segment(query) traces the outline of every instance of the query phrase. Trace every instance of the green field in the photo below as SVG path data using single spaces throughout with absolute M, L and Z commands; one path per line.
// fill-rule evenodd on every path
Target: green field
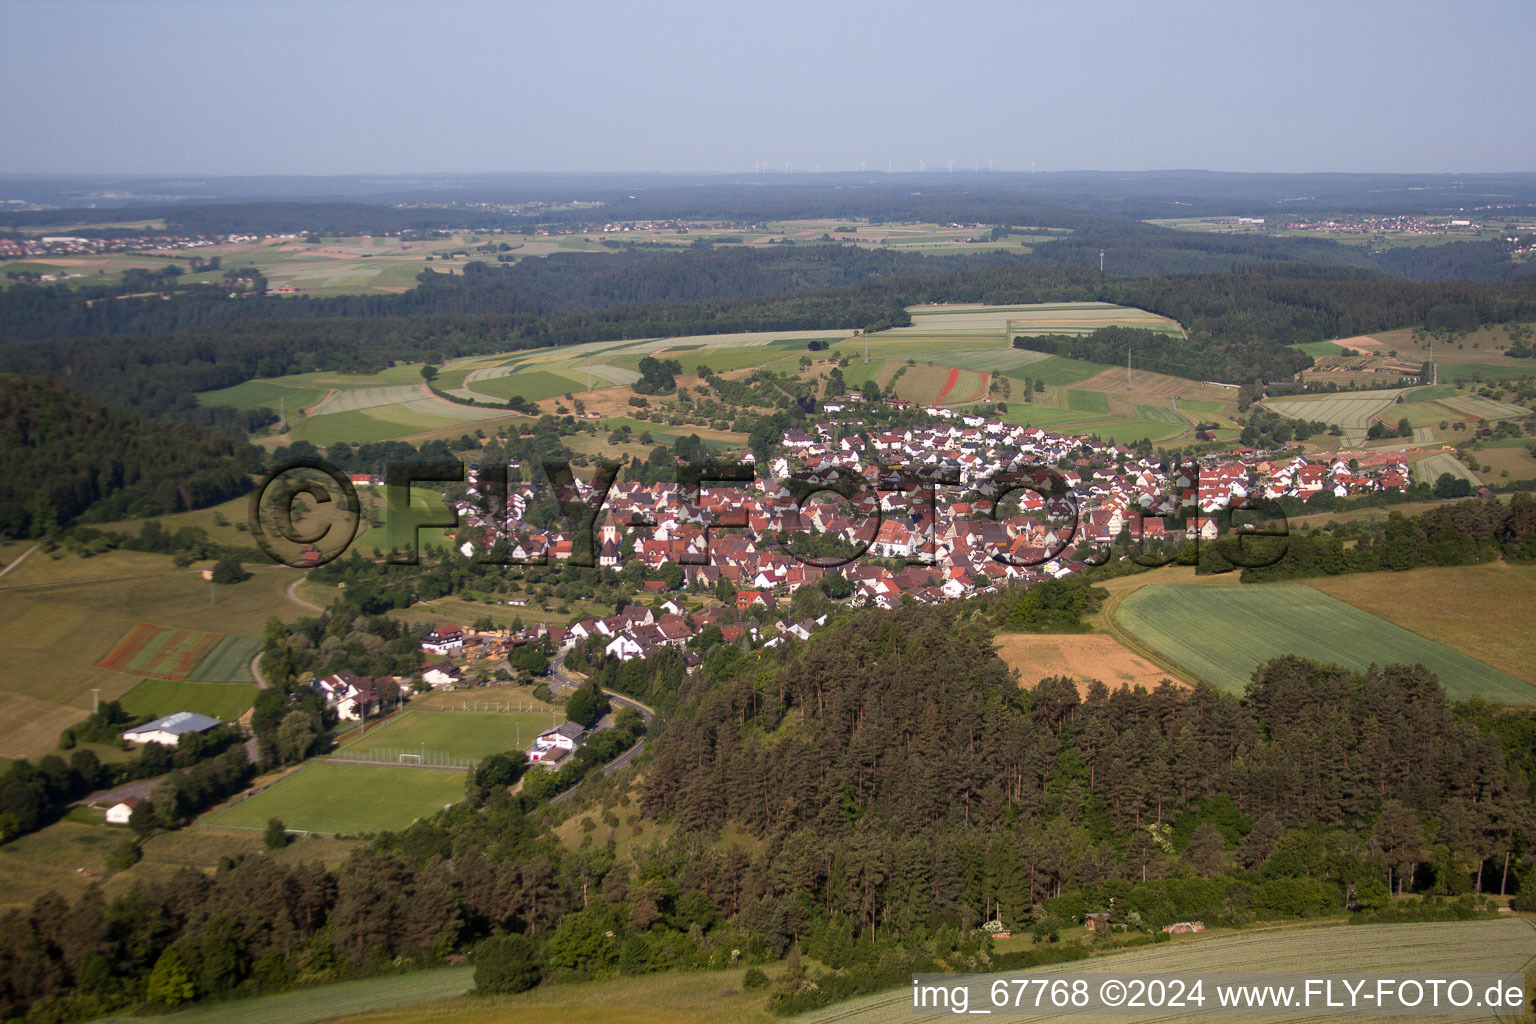
M 1021 972 L 1008 972 L 1007 977 L 1070 977 L 1086 973 L 1167 977 L 1173 974 L 1278 972 L 1321 975 L 1340 972 L 1402 976 L 1441 977 L 1463 972 L 1522 973 L 1536 951 L 1536 932 L 1528 920 L 1505 918 L 1479 921 L 1351 926 L 1327 925 L 1260 930 L 1174 942 L 1116 953 L 1104 958 L 1054 965 Z M 922 1017 L 914 1016 L 912 988 L 906 986 L 789 1018 L 792 1024 L 887 1024 L 955 1018 L 951 1011 Z M 1097 1015 L 1077 1019 L 1131 1023 L 1188 1019 L 1160 1009 L 1109 1016 Z M 1014 1023 L 1074 1020 L 1058 1011 L 1009 1013 L 1004 1019 Z M 1265 1016 L 1264 1021 L 1315 1019 L 1319 1017 Z M 1487 1013 L 1474 1019 L 1492 1022 L 1494 1017 Z M 1374 1015 L 1358 1019 L 1376 1021 L 1386 1019 Z
M 518 396 L 530 401 L 536 401 L 586 390 L 583 378 L 574 379 L 551 371 L 530 369 L 517 371 L 506 375 L 476 380 L 472 374 L 466 385 L 471 391 L 505 400 Z M 593 375 L 593 387 L 607 386 L 610 382 Z
M 1342 355 L 1345 351 L 1344 347 L 1331 341 L 1319 341 L 1307 343 L 1300 343 L 1289 346 L 1315 358 Z
M 1458 394 L 1458 390 L 1454 384 L 1438 384 L 1430 386 L 1418 388 L 1406 393 L 1402 400 L 1404 404 L 1426 402 L 1444 398 L 1453 397 Z
M 229 406 L 245 409 L 267 407 L 276 412 L 280 409 L 289 417 L 296 417 L 300 411 L 316 404 L 326 397 L 328 388 L 271 380 L 253 380 L 235 386 L 214 391 L 200 393 L 197 397 L 200 404 L 206 406 Z
M 1147 439 L 1157 442 L 1172 438 L 1190 429 L 1186 421 L 1171 422 L 1163 420 L 1129 419 L 1117 419 L 1088 424 L 1082 427 L 1078 432 L 1096 434 L 1107 440 L 1122 444 Z
M 261 640 L 255 637 L 225 636 L 199 664 L 190 678 L 198 681 L 216 683 L 242 683 L 254 681 L 250 669 L 251 662 L 261 648 Z
M 316 760 L 251 797 L 205 817 L 201 822 L 211 827 L 263 829 L 270 818 L 277 817 L 292 831 L 357 834 L 400 829 L 463 798 L 467 773 L 455 770 L 377 765 L 336 764 Z
M 563 716 L 546 712 L 461 712 L 408 710 L 343 743 L 335 755 L 342 758 L 360 758 L 379 757 L 396 762 L 396 752 L 434 751 L 460 758 L 479 759 L 495 753 L 531 747 L 534 736 L 564 721 Z
M 1178 399 L 1178 407 L 1182 410 L 1199 413 L 1205 415 L 1224 415 L 1228 407 L 1227 403 Z
M 1029 377 L 1042 382 L 1049 386 L 1064 386 L 1083 381 L 1111 367 L 1106 365 L 1058 356 L 1047 356 L 1047 358 L 1030 363 L 1022 372 L 1016 372 L 1017 376 Z
M 1176 410 L 1165 406 L 1152 406 L 1138 403 L 1134 405 L 1135 411 L 1140 419 L 1172 424 L 1176 424 L 1182 427 L 1189 425 L 1189 421 Z M 1216 404 L 1214 403 L 1200 403 L 1204 404 Z
M 1458 382 L 1472 380 L 1500 380 L 1536 376 L 1536 360 L 1528 359 L 1504 359 L 1497 363 L 1439 363 L 1436 368 L 1438 379 L 1443 382 Z
M 210 716 L 225 722 L 234 722 L 251 706 L 258 691 L 253 683 L 219 683 L 156 679 L 145 679 L 121 698 L 122 707 L 133 716 L 154 718 L 180 711 L 190 711 Z
M 1109 413 L 1108 396 L 1101 392 L 1068 389 L 1065 393 L 1066 404 L 1067 408 L 1078 411 L 1101 414 Z
M 1212 587 L 1189 584 L 1152 584 L 1128 596 L 1117 610 L 1117 623 L 1171 661 L 1222 690 L 1242 694 L 1255 668 L 1276 657 L 1293 654 L 1362 671 L 1372 664 L 1421 664 L 1436 674 L 1451 700 L 1466 700 L 1478 695 L 1497 704 L 1536 706 L 1536 689 L 1465 655 L 1417 635 L 1303 585 L 1278 583 L 1239 587 Z

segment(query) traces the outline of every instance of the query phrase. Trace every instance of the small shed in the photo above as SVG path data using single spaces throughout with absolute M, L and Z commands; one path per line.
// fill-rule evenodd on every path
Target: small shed
M 108 824 L 129 825 L 134 808 L 140 803 L 140 798 L 136 796 L 130 796 L 107 809 L 105 817 Z
M 1108 932 L 1110 928 L 1110 914 L 1106 912 L 1092 912 L 1084 915 L 1084 920 L 1087 930 L 1094 933 L 1101 932 Z

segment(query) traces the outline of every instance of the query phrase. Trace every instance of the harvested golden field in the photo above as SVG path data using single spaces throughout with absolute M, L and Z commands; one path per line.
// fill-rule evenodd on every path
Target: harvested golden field
M 1099 680 L 1112 690 L 1124 685 L 1153 689 L 1166 677 L 1183 686 L 1180 680 L 1120 644 L 1114 637 L 1102 634 L 998 634 L 995 645 L 998 654 L 1019 676 L 1020 685 L 1031 689 L 1040 679 L 1051 676 L 1070 676 L 1077 682 L 1079 693 L 1085 695 L 1091 681 Z
M 1536 580 L 1521 570 L 1501 563 L 1477 566 L 1425 568 L 1402 573 L 1372 573 L 1303 581 L 1321 592 L 1465 654 L 1521 680 L 1536 685 L 1536 612 Z

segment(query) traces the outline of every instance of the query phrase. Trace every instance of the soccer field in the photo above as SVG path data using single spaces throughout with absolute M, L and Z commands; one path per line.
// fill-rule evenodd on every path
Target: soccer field
M 1436 642 L 1424 638 L 1303 585 L 1278 583 L 1237 587 L 1213 587 L 1185 584 L 1152 584 L 1128 596 L 1116 612 L 1119 625 L 1176 664 L 1228 692 L 1242 694 L 1257 666 L 1279 656 L 1293 654 L 1362 671 L 1372 664 L 1421 664 L 1436 674 L 1450 699 L 1459 701 L 1479 696 L 1497 704 L 1536 706 L 1536 688 Z
M 530 748 L 536 735 L 565 721 L 560 712 L 487 712 L 435 711 L 407 709 L 395 717 L 350 738 L 336 752 L 337 757 L 398 761 L 400 752 L 436 752 L 460 759 L 476 760 L 499 752 Z
M 310 832 L 354 834 L 400 829 L 463 798 L 467 776 L 464 771 L 378 765 L 334 764 L 316 760 L 251 797 L 203 819 L 203 824 L 218 827 L 261 829 L 272 818 L 280 818 L 289 829 Z

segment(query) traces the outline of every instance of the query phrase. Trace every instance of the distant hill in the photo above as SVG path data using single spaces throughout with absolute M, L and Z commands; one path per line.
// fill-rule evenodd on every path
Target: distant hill
M 50 525 L 81 519 L 101 521 L 202 507 L 237 496 L 250 488 L 250 475 L 259 465 L 257 449 L 233 438 L 189 427 L 150 420 L 100 404 L 42 378 L 0 374 L 0 536 L 38 535 Z

